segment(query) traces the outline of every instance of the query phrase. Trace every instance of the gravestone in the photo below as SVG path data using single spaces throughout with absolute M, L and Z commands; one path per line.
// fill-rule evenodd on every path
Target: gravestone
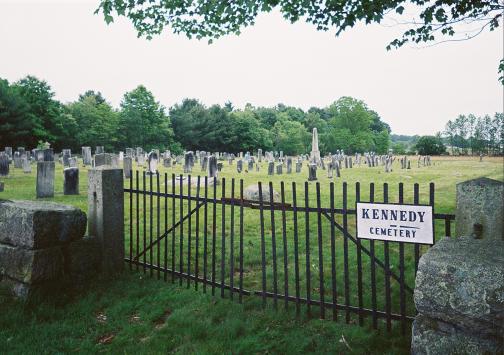
M 12 147 L 5 147 L 4 151 L 10 160 L 11 158 L 12 160 L 13 155 L 12 157 Z
M 54 196 L 54 188 L 55 166 L 55 161 L 44 161 L 42 162 L 37 162 L 37 171 L 36 192 L 37 198 L 52 197 Z
M 274 162 L 272 161 L 271 160 L 268 164 L 268 175 L 272 176 L 273 174 L 274 176 Z
M 95 151 L 95 155 L 100 154 L 106 153 L 105 152 L 104 147 L 102 146 L 96 146 Z
M 123 164 L 124 178 L 129 179 L 131 178 L 133 165 L 132 164 L 133 159 L 129 156 L 125 156 L 123 160 Z
M 110 154 L 106 153 L 101 153 L 103 154 L 96 154 L 94 158 L 94 167 L 105 166 L 111 166 L 112 164 L 112 159 Z
M 74 168 L 78 167 L 77 158 L 73 157 L 72 156 L 69 160 L 69 166 L 70 168 Z
M 283 165 L 281 164 L 277 164 L 276 169 L 276 173 L 277 175 L 281 175 L 283 171 Z
M 15 151 L 17 152 L 14 152 L 13 160 L 14 164 L 14 168 L 22 168 L 22 156 L 20 152 L 19 151 Z
M 217 165 L 217 158 L 214 156 L 210 156 L 208 160 L 208 166 L 209 164 L 208 173 L 209 178 L 217 178 L 217 174 L 218 170 Z
M 218 164 L 217 162 L 217 166 L 218 172 L 221 172 L 223 167 L 223 163 L 219 162 Z
M 139 166 L 143 167 L 145 164 L 145 157 L 143 153 L 142 153 L 136 157 L 138 166 Z
M 301 171 L 302 166 L 302 162 L 299 160 L 297 161 L 296 162 L 296 173 L 300 173 Z
M 257 152 L 258 158 L 258 162 L 261 162 L 262 160 L 262 153 L 263 155 L 262 149 L 258 149 L 258 154 Z
M 158 153 L 154 150 L 152 150 L 148 155 L 148 165 L 147 169 L 148 169 L 147 173 L 150 174 L 154 175 L 157 173 L 158 157 Z
M 0 192 L 3 192 L 4 190 L 4 182 L 0 182 Z
M 317 180 L 316 171 L 317 173 L 317 164 L 313 163 L 309 164 L 309 174 L 308 181 L 313 181 Z
M 71 157 L 71 150 L 69 149 L 63 149 L 62 152 L 62 156 L 63 166 L 65 167 L 70 167 L 69 160 Z
M 184 173 L 191 173 L 194 165 L 194 155 L 192 151 L 191 151 L 184 153 Z
M 167 167 L 171 167 L 171 158 L 169 157 L 165 157 L 163 160 L 163 166 L 169 168 Z
M 54 161 L 54 152 L 52 148 L 47 148 L 43 150 L 43 160 L 41 161 Z
M 237 172 L 240 173 L 242 172 L 243 168 L 243 160 L 241 159 L 240 158 L 237 162 Z
M 134 156 L 134 150 L 131 148 L 126 148 L 125 150 L 125 154 L 128 158 L 129 157 L 133 158 Z
M 205 155 L 201 161 L 201 171 L 206 171 L 208 167 L 208 157 Z
M 136 149 L 136 153 L 135 155 L 137 159 L 137 163 L 138 162 L 138 158 L 139 156 L 143 156 L 144 152 L 143 154 L 143 149 L 141 147 L 137 147 Z
M 248 162 L 248 170 L 251 171 L 252 171 L 254 166 L 254 162 L 253 159 L 249 159 Z
M 82 147 L 82 157 L 83 163 L 86 167 L 87 166 L 92 164 L 92 160 L 91 147 L 89 147 L 85 146 L 87 147 Z
M 25 156 L 22 160 L 23 168 L 23 172 L 26 174 L 30 174 L 31 172 L 31 164 L 28 158 L 26 157 Z
M 78 195 L 79 193 L 79 169 L 76 167 L 71 167 L 69 168 L 65 168 L 63 172 L 64 174 L 64 195 Z
M 0 176 L 8 176 L 9 174 L 9 169 L 10 167 L 9 162 L 9 158 L 7 154 L 3 152 L 0 152 Z
M 291 174 L 292 172 L 292 158 L 290 157 L 288 157 L 286 162 L 287 166 L 287 174 Z

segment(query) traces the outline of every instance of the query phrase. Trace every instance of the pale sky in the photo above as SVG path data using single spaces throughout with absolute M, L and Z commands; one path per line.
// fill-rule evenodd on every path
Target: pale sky
M 497 80 L 497 66 L 503 55 L 503 29 L 485 33 L 469 41 L 441 44 L 426 48 L 405 47 L 398 50 L 386 51 L 385 46 L 401 32 L 402 28 L 375 25 L 354 27 L 337 38 L 330 32 L 319 32 L 312 26 L 303 22 L 290 24 L 277 13 L 260 15 L 255 26 L 245 29 L 240 36 L 227 36 L 211 44 L 174 35 L 168 30 L 151 41 L 138 37 L 128 19 L 118 19 L 107 27 L 101 15 L 93 15 L 99 0 L 36 1 L 0 0 L 0 77 L 12 82 L 30 74 L 47 81 L 62 102 L 75 101 L 81 93 L 89 89 L 100 91 L 117 108 L 124 93 L 144 84 L 164 106 L 169 107 L 187 97 L 198 99 L 207 105 L 231 102 L 240 109 L 248 102 L 255 106 L 272 106 L 281 103 L 307 109 L 312 106 L 326 107 L 342 96 L 350 96 L 363 100 L 387 122 L 396 134 L 432 134 L 443 129 L 446 122 L 460 114 L 492 115 L 503 110 L 504 92 Z

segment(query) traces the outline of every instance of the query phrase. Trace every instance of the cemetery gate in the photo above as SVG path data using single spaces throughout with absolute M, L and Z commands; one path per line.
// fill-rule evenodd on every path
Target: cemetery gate
M 422 194 L 418 183 L 406 192 L 402 183 L 395 186 L 371 183 L 367 186 L 330 183 L 326 186 L 306 182 L 300 187 L 294 182 L 288 186 L 282 182 L 277 186 L 257 184 L 256 199 L 245 199 L 243 180 L 215 180 L 204 177 L 147 174 L 136 171 L 126 183 L 125 194 L 125 260 L 131 268 L 163 280 L 242 302 L 245 297 L 259 297 L 265 307 L 269 304 L 276 308 L 294 309 L 297 315 L 305 313 L 310 317 L 326 318 L 391 330 L 396 324 L 405 334 L 414 316 L 413 289 L 419 258 L 430 246 L 410 243 L 359 239 L 355 237 L 356 202 L 377 202 L 435 206 L 435 187 L 433 183 Z M 454 214 L 433 213 L 435 237 L 450 236 Z

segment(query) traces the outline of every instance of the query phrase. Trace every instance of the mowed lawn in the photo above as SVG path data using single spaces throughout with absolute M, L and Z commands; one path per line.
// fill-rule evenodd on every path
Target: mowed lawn
M 409 350 L 410 335 L 402 336 L 399 325 L 395 323 L 391 333 L 387 333 L 381 320 L 379 330 L 371 330 L 368 319 L 363 328 L 356 325 L 356 317 L 352 315 L 350 324 L 345 324 L 342 311 L 338 322 L 319 320 L 318 310 L 312 310 L 311 318 L 307 316 L 305 307 L 297 317 L 292 303 L 286 312 L 282 306 L 275 310 L 270 301 L 264 310 L 259 297 L 245 297 L 243 304 L 194 290 L 194 285 L 165 283 L 142 273 L 127 270 L 113 280 L 96 280 L 84 295 L 66 296 L 35 306 L 26 307 L 10 299 L 4 292 L 0 296 L 0 353 L 63 353 L 70 352 L 155 353 L 177 352 L 184 353 L 299 353 L 306 352 L 329 353 L 405 353 Z M 478 158 L 433 158 L 433 166 L 417 168 L 416 158 L 412 157 L 412 170 L 401 170 L 397 161 L 392 173 L 385 174 L 383 167 L 369 168 L 365 166 L 343 169 L 341 178 L 327 179 L 327 171 L 318 170 L 322 207 L 330 207 L 330 181 L 334 182 L 335 208 L 342 208 L 342 182 L 348 183 L 348 207 L 353 208 L 355 201 L 355 183 L 360 182 L 361 200 L 369 201 L 370 183 L 374 183 L 375 201 L 383 201 L 383 184 L 388 183 L 389 202 L 398 202 L 399 183 L 403 183 L 405 203 L 413 203 L 413 184 L 419 183 L 420 203 L 427 204 L 429 200 L 429 183 L 435 182 L 435 211 L 441 213 L 455 213 L 455 183 L 483 176 L 503 180 L 503 158 L 486 158 L 480 163 Z M 306 164 L 300 174 L 286 174 L 268 177 L 266 163 L 262 164 L 261 170 L 237 174 L 236 161 L 231 167 L 226 161 L 220 177 L 226 178 L 225 197 L 231 197 L 231 182 L 235 178 L 235 197 L 239 194 L 239 180 L 243 179 L 244 187 L 261 181 L 265 184 L 272 180 L 275 191 L 281 191 L 280 182 L 284 181 L 286 203 L 293 203 L 292 182 L 297 183 L 297 204 L 305 205 L 305 182 L 308 175 Z M 244 288 L 260 290 L 261 267 L 259 219 L 257 210 L 244 210 Z M 304 214 L 299 214 L 300 245 L 301 293 L 306 294 L 306 247 L 311 250 L 311 278 L 314 300 L 320 297 L 317 288 L 320 282 L 316 214 L 311 214 L 308 229 L 312 238 L 306 246 Z M 22 169 L 12 169 L 9 177 L 0 179 L 5 182 L 5 191 L 0 194 L 3 199 L 35 199 L 35 165 L 31 174 L 23 174 Z M 80 196 L 64 196 L 62 167 L 57 163 L 55 197 L 47 200 L 73 205 L 87 212 L 87 170 L 81 167 Z M 294 294 L 291 263 L 287 275 L 283 273 L 282 214 L 275 211 L 279 289 L 283 291 L 285 276 L 290 280 L 288 292 Z M 216 258 L 216 279 L 220 280 L 221 235 L 223 231 L 230 242 L 230 206 L 226 207 L 225 224 L 221 223 L 221 205 L 215 213 L 217 235 Z M 322 239 L 325 290 L 331 290 L 330 269 L 330 224 L 324 221 L 322 227 Z M 129 194 L 125 193 L 125 246 L 128 255 L 130 243 L 135 254 L 136 210 L 129 216 Z M 270 211 L 265 211 L 267 262 L 267 288 L 272 291 L 272 255 Z M 371 297 L 370 293 L 369 258 L 363 257 L 363 280 L 364 306 L 370 307 Z M 349 249 L 351 303 L 356 302 L 355 273 L 356 246 L 352 244 Z M 172 214 L 178 221 L 180 205 L 178 201 L 173 211 L 170 199 L 166 211 L 161 198 L 159 222 L 163 230 L 165 211 L 170 225 Z M 413 249 L 407 245 L 405 253 L 407 268 L 405 277 L 408 285 L 414 286 Z M 293 259 L 292 214 L 286 214 L 287 258 Z M 376 277 L 378 308 L 383 308 L 383 271 L 378 269 Z M 336 268 L 341 271 L 343 263 L 341 234 L 336 234 Z M 161 170 L 160 190 L 165 191 L 164 174 L 182 174 L 181 165 Z M 316 183 L 310 181 L 307 194 L 309 207 L 316 207 Z M 398 312 L 398 286 L 392 284 L 392 311 Z M 391 245 L 391 269 L 398 268 L 397 245 Z M 193 243 L 196 224 L 203 230 L 202 214 L 198 221 L 194 216 L 191 222 Z M 156 263 L 157 248 L 164 249 L 164 241 L 153 249 L 153 260 L 147 254 L 147 262 Z M 435 225 L 437 238 L 443 237 L 444 225 L 441 221 Z M 414 314 L 414 306 L 409 295 L 406 303 L 408 314 Z M 375 254 L 383 261 L 383 246 L 377 242 Z M 238 232 L 239 216 L 235 206 L 234 231 Z M 354 235 L 355 221 L 349 218 L 349 231 Z M 154 212 L 152 226 L 156 232 L 158 215 Z M 196 249 L 193 244 L 190 249 L 194 266 Z M 342 278 L 338 273 L 337 288 L 343 289 Z M 222 184 L 216 188 L 217 198 L 222 197 Z M 145 223 L 148 238 L 151 225 L 148 217 Z M 139 220 L 140 237 L 143 238 L 143 219 Z M 231 275 L 227 267 L 225 273 L 226 283 Z M 178 229 L 174 245 L 179 249 Z M 198 164 L 192 174 L 201 174 Z M 133 222 L 133 234 L 130 239 L 130 222 Z M 209 221 L 214 216 L 209 204 Z M 197 189 L 193 186 L 190 193 L 195 196 Z M 230 255 L 228 247 L 225 253 L 227 261 Z M 154 197 L 153 206 L 156 212 L 157 201 Z M 147 178 L 146 185 L 148 190 L 151 180 Z M 198 262 L 204 263 L 200 252 Z M 184 186 L 184 194 L 188 194 L 188 187 Z M 183 209 L 187 212 L 188 206 L 184 202 Z M 186 239 L 188 223 L 184 227 Z M 155 177 L 152 186 L 157 189 Z M 171 184 L 165 190 L 172 192 Z M 369 248 L 368 242 L 363 242 L 364 247 Z M 211 188 L 208 195 L 214 197 Z M 184 247 L 184 259 L 188 250 Z M 144 214 L 141 206 L 139 216 Z

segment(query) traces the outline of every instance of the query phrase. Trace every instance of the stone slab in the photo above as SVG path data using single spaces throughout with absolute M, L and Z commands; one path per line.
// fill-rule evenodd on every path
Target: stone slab
M 86 229 L 86 214 L 79 209 L 73 207 L 50 202 L 32 201 L 9 201 L 5 200 L 0 202 L 0 243 L 31 249 L 40 249 L 82 238 Z

